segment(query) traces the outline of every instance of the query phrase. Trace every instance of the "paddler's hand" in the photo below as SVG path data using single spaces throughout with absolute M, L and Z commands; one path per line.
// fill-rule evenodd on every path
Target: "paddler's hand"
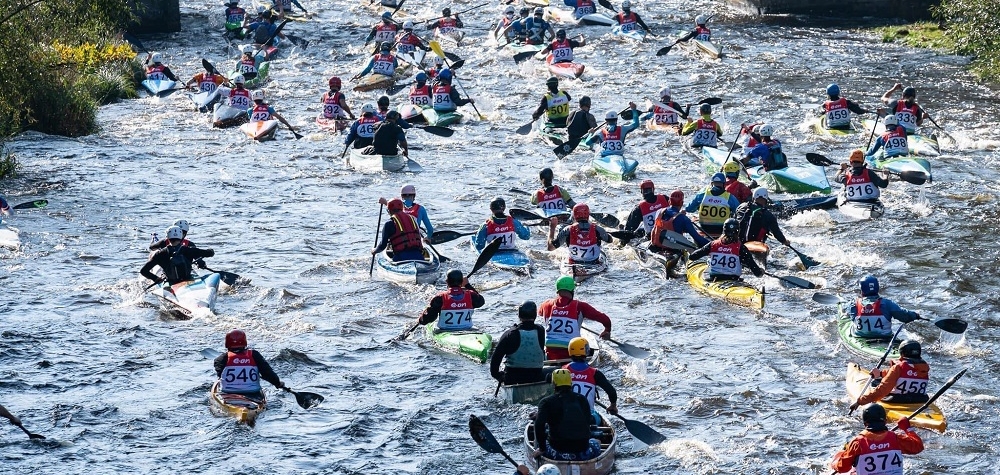
M 841 173 L 847 170 L 850 166 L 849 163 L 843 163 L 840 166 Z
M 541 449 L 537 449 L 532 453 L 532 457 L 537 459 L 537 458 L 541 457 L 543 453 Z
M 849 410 L 848 414 L 850 414 L 854 412 L 859 406 L 859 405 L 856 401 L 854 404 L 853 402 L 849 408 Z
M 550 227 L 556 227 L 559 223 L 559 218 L 554 216 L 552 217 L 550 217 L 549 220 Z
M 618 410 L 616 404 L 613 404 L 607 407 L 607 411 L 609 414 L 616 415 L 618 414 Z
M 629 104 L 629 108 L 633 110 L 635 110 L 637 109 L 637 105 L 633 102 L 630 101 Z
M 375 255 L 377 252 L 375 248 L 374 247 L 371 251 L 371 255 Z
M 611 334 L 610 330 L 605 330 L 600 334 L 600 338 L 604 340 L 608 340 L 611 338 Z
M 908 431 L 910 428 L 910 422 L 908 418 L 905 417 L 898 420 L 897 425 L 898 429 L 905 431 Z
M 379 204 L 382 205 L 387 205 L 388 202 L 384 197 L 380 197 L 378 201 Z
M 518 473 L 524 475 L 530 475 L 530 471 L 528 467 L 523 464 L 519 464 L 517 468 Z

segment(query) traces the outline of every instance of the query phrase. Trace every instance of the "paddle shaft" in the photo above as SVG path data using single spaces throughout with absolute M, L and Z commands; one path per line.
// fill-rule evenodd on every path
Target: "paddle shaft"
M 967 369 L 963 369 L 952 377 L 926 402 L 908 416 L 908 419 L 912 418 L 921 413 L 937 400 L 940 396 L 952 386 L 966 373 Z
M 876 115 L 875 121 L 872 127 L 872 132 L 867 143 L 866 149 L 870 148 L 872 143 L 880 116 Z
M 378 246 L 378 241 L 381 230 L 381 221 L 384 209 L 384 205 L 380 204 L 380 210 L 377 223 L 375 241 L 373 245 L 373 248 Z M 372 275 L 376 256 L 375 256 L 374 252 L 372 255 L 369 274 L 370 278 Z
M 470 94 L 462 85 L 457 75 L 452 69 L 452 76 L 459 87 L 466 93 L 466 97 L 480 118 L 484 117 L 478 109 L 472 99 Z M 441 48 L 440 43 L 432 40 L 431 45 L 432 50 L 441 57 L 448 68 L 451 69 L 451 63 Z M 477 8 L 488 4 L 485 3 L 473 8 Z
M 456 17 L 461 14 L 480 8 L 489 4 L 488 1 L 487 3 L 483 3 L 469 8 L 465 10 L 454 13 L 452 13 L 451 17 Z M 440 20 L 441 19 L 448 18 L 444 16 L 439 17 L 428 20 L 422 22 L 425 24 Z
M 261 47 L 254 52 L 253 57 L 255 57 L 262 51 L 266 48 L 267 44 L 271 42 L 276 36 L 280 34 L 280 33 L 283 28 L 290 20 L 285 19 L 277 28 L 273 34 L 263 43 L 262 43 Z
M 21 424 L 18 424 L 17 427 L 19 427 L 23 432 L 29 436 L 29 439 L 45 439 L 45 437 L 39 434 L 36 434 L 32 433 Z
M 781 276 L 765 271 L 764 274 L 775 278 L 788 283 L 796 287 L 807 289 L 813 289 L 818 287 L 815 284 L 804 279 L 800 279 L 796 278 L 797 280 L 793 279 L 788 276 Z M 797 281 L 801 280 L 801 282 Z
M 901 323 L 888 342 L 886 350 L 874 368 L 869 373 L 869 378 L 865 384 L 855 403 L 858 404 L 858 402 L 868 391 L 869 386 L 874 378 L 874 372 L 879 369 L 888 357 L 893 348 L 893 344 L 905 326 L 905 323 Z M 852 414 L 853 409 L 848 412 L 848 414 Z

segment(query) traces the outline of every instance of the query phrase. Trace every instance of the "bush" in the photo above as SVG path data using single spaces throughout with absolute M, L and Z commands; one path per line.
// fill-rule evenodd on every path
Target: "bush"
M 20 167 L 19 163 L 14 155 L 2 146 L 0 146 L 0 179 L 12 177 L 16 175 Z
M 949 33 L 955 41 L 957 53 L 975 57 L 972 69 L 983 78 L 994 80 L 1000 79 L 1000 16 L 996 12 L 1000 11 L 1000 0 L 943 0 L 939 6 L 932 8 L 932 14 L 938 19 L 946 23 Z

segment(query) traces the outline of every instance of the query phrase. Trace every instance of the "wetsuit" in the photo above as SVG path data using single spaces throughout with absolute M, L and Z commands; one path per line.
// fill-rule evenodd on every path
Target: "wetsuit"
M 181 282 L 193 280 L 191 274 L 191 264 L 195 259 L 214 256 L 214 249 L 202 249 L 180 245 L 181 246 L 169 246 L 154 253 L 140 271 L 142 276 L 159 283 L 162 279 L 151 272 L 153 267 L 158 266 L 163 269 L 167 282 L 171 285 Z
M 545 380 L 543 369 L 545 329 L 533 322 L 523 322 L 506 331 L 497 342 L 490 360 L 490 374 L 495 379 L 509 385 L 538 382 Z M 504 371 L 500 371 L 501 362 L 506 358 Z M 534 340 L 524 340 L 522 336 L 526 338 Z
M 546 397 L 540 401 L 535 421 L 534 430 L 536 447 L 546 453 L 549 447 L 560 453 L 576 454 L 588 450 L 592 417 L 588 400 L 583 396 L 574 392 L 568 387 L 558 387 L 555 394 Z

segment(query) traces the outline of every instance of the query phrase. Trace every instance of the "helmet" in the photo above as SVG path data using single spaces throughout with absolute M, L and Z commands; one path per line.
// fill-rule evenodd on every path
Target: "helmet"
M 557 292 L 562 290 L 573 292 L 575 291 L 576 283 L 573 277 L 569 276 L 561 276 L 556 282 L 556 288 Z
M 414 186 L 410 184 L 406 184 L 401 188 L 400 193 L 401 196 L 406 195 L 415 195 L 416 193 L 415 188 Z
M 545 464 L 540 466 L 536 472 L 536 475 L 562 475 L 558 467 L 552 464 Z
M 405 23 L 404 21 L 403 28 L 405 30 L 410 30 L 414 29 L 414 25 L 412 21 L 406 21 Z
M 180 228 L 182 232 L 186 233 L 188 232 L 190 228 L 189 224 L 186 220 L 182 219 L 178 220 L 176 220 L 172 225 L 172 226 L 176 226 Z
M 403 201 L 397 198 L 394 198 L 387 203 L 387 208 L 390 213 L 399 212 L 403 211 L 404 207 Z
M 461 271 L 457 269 L 452 269 L 447 272 L 446 277 L 446 281 L 447 285 L 452 286 L 457 286 L 462 284 L 464 277 Z
M 774 130 L 773 126 L 769 125 L 770 124 L 765 124 L 760 127 L 760 131 L 759 134 L 763 137 L 769 137 L 773 135 Z
M 504 14 L 515 14 L 516 12 L 516 10 L 514 6 L 512 5 L 510 5 L 506 7 L 504 11 Z
M 386 119 L 397 120 L 401 117 L 400 113 L 399 112 L 394 110 L 389 110 L 386 115 Z
M 381 96 L 377 101 L 377 105 L 384 107 L 388 107 L 390 102 L 390 100 L 388 96 Z
M 698 26 L 702 26 L 706 24 L 708 20 L 708 18 L 704 15 L 698 15 L 695 20 L 695 24 Z
M 916 89 L 912 87 L 907 87 L 903 90 L 902 94 L 902 97 L 907 98 L 907 97 L 911 98 L 915 98 L 916 96 Z
M 154 64 L 161 63 L 162 59 L 160 53 L 153 53 L 150 58 L 150 62 Z
M 544 9 L 541 7 L 536 7 L 533 11 L 533 15 L 537 16 L 540 15 L 544 15 Z
M 504 199 L 500 197 L 496 197 L 489 203 L 490 211 L 501 211 L 505 210 L 506 206 Z
M 537 315 L 537 306 L 535 302 L 531 301 L 523 301 L 518 308 L 518 315 L 519 319 L 526 320 L 534 320 Z
M 241 349 L 247 347 L 247 338 L 245 332 L 241 330 L 233 330 L 226 334 L 225 341 L 225 347 L 228 349 Z
M 878 295 L 879 291 L 879 282 L 877 278 L 872 275 L 867 275 L 862 279 L 858 282 L 860 291 L 862 296 L 874 296 Z
M 444 64 L 444 59 L 441 57 L 435 56 L 434 59 L 434 64 L 439 66 Z
M 575 204 L 572 210 L 572 216 L 574 220 L 578 221 L 588 221 L 590 217 L 590 210 L 588 205 L 584 203 Z
M 631 4 L 630 0 L 624 0 L 621 4 L 621 8 L 626 11 L 630 9 L 631 5 Z
M 451 15 L 451 11 L 449 7 L 445 7 L 444 9 L 443 7 L 442 13 L 444 16 L 448 16 Z
M 266 6 L 262 5 L 258 5 L 256 9 L 256 11 L 258 14 L 262 14 L 267 11 L 268 11 L 268 8 Z
M 876 424 L 877 425 L 884 425 L 886 418 L 886 411 L 880 404 L 872 404 L 865 408 L 862 414 L 862 419 L 866 425 Z
M 542 180 L 549 180 L 553 179 L 553 171 L 549 168 L 543 168 L 539 173 L 539 178 Z
M 166 237 L 168 240 L 177 239 L 183 239 L 184 235 L 183 234 L 183 230 L 178 226 L 173 225 L 169 227 L 166 231 Z
M 711 179 L 711 183 L 725 183 L 725 175 L 722 173 L 715 173 L 712 177 Z
M 391 44 L 388 42 L 383 42 L 380 46 L 380 51 L 384 53 L 388 53 L 389 52 L 391 48 Z
M 571 372 L 567 369 L 561 368 L 556 370 L 552 374 L 552 380 L 553 384 L 557 387 L 562 386 L 568 386 L 572 385 L 572 377 Z
M 372 113 L 372 114 L 376 112 L 376 110 L 375 106 L 369 103 L 363 105 L 361 110 L 363 114 Z
M 256 101 L 259 100 L 264 100 L 265 96 L 264 91 L 259 89 L 252 92 L 252 100 Z
M 834 83 L 831 84 L 827 86 L 826 93 L 830 96 L 839 96 L 840 92 L 840 89 L 838 85 Z
M 769 199 L 769 194 L 766 188 L 761 187 L 754 190 L 752 197 L 753 200 L 760 198 L 767 200 Z
M 440 80 L 449 81 L 452 79 L 452 73 L 450 69 L 444 68 L 446 69 L 443 69 L 439 72 L 438 77 Z
M 711 114 L 712 110 L 711 105 L 706 103 L 707 104 L 701 104 L 699 108 L 699 113 L 702 114 Z
M 566 38 L 566 33 L 565 29 L 560 29 L 555 32 L 556 38 L 562 39 Z
M 531 10 L 530 7 L 524 6 L 523 6 L 519 11 L 522 16 L 527 15 L 530 11 Z
M 605 117 L 606 121 L 613 121 L 617 120 L 619 114 L 615 111 L 607 111 Z
M 738 175 L 739 171 L 740 171 L 740 167 L 738 163 L 734 161 L 728 161 L 723 167 L 723 171 L 727 177 L 731 175 L 734 176 Z
M 547 79 L 546 84 L 548 86 L 554 87 L 558 87 L 559 83 L 559 81 L 557 77 L 554 76 Z
M 239 74 L 234 77 L 232 81 L 236 84 L 243 84 L 245 83 L 245 79 L 243 75 Z
M 569 357 L 580 356 L 585 357 L 589 355 L 590 352 L 589 343 L 586 338 L 580 337 L 576 337 L 569 341 L 568 349 Z
M 381 16 L 381 19 L 384 20 L 392 20 L 392 13 L 390 12 L 383 12 Z
M 887 115 L 884 120 L 884 124 L 887 126 L 897 126 L 898 124 L 898 118 L 893 114 L 891 115 Z
M 645 194 L 647 189 L 651 194 L 655 188 L 654 182 L 651 180 L 644 180 L 640 185 L 640 189 L 643 195 L 644 194 Z
M 760 135 L 760 130 L 762 126 L 762 124 L 757 124 L 753 126 L 750 133 Z
M 864 162 L 864 153 L 861 149 L 856 149 L 851 152 L 849 159 L 850 162 L 860 164 Z
M 338 77 L 331 77 L 328 82 L 330 88 L 333 89 L 340 89 L 342 85 L 341 79 Z
M 663 86 L 659 91 L 659 97 L 670 97 L 671 95 L 671 90 L 670 86 Z
M 735 238 L 738 234 L 739 229 L 739 225 L 738 221 L 734 218 L 728 218 L 723 224 L 723 233 L 726 237 Z
M 427 81 L 428 77 L 426 73 L 424 72 L 418 72 L 415 77 L 415 81 L 419 83 L 423 83 Z
M 247 44 L 247 45 L 242 46 L 241 51 L 244 54 L 253 53 L 254 49 L 252 45 Z
M 919 342 L 915 340 L 905 340 L 899 345 L 898 350 L 901 356 L 909 358 L 920 358 L 921 354 L 921 346 Z
M 670 193 L 670 205 L 675 207 L 679 207 L 683 205 L 684 201 L 684 193 L 680 190 L 675 190 Z

